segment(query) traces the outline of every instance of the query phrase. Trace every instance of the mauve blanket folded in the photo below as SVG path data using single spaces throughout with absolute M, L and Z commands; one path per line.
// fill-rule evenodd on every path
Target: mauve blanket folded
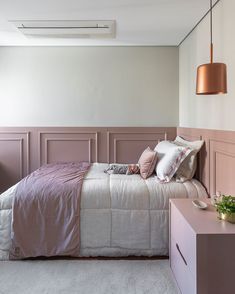
M 13 203 L 12 244 L 10 252 L 10 259 L 20 259 L 29 257 L 44 256 L 79 256 L 80 236 L 80 198 L 82 183 L 86 173 L 91 164 L 84 162 L 78 163 L 64 163 L 50 164 L 43 166 L 29 175 L 20 182 L 17 189 Z

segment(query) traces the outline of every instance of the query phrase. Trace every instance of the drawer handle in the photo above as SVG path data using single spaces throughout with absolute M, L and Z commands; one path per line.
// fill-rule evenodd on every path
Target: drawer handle
M 178 251 L 186 266 L 187 266 L 187 263 L 183 255 L 180 250 L 179 246 L 176 242 L 176 247 Z

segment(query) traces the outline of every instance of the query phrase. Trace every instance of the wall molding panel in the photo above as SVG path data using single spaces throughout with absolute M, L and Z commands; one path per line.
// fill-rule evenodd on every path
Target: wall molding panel
M 39 160 L 38 158 L 39 165 L 55 162 L 61 161 L 65 161 L 82 160 L 90 162 L 98 162 L 98 132 L 81 132 L 70 132 L 72 131 L 64 132 L 56 132 L 39 132 L 39 138 L 38 142 L 39 146 Z
M 43 164 L 55 162 L 68 161 L 81 161 L 115 163 L 136 163 L 143 150 L 149 146 L 153 149 L 157 143 L 162 140 L 173 140 L 177 134 L 191 141 L 202 139 L 205 143 L 198 157 L 198 167 L 196 176 L 203 184 L 210 195 L 220 192 L 227 194 L 235 194 L 235 183 L 234 179 L 235 163 L 235 132 L 231 131 L 223 131 L 191 128 L 157 127 L 113 127 L 109 128 L 101 127 L 34 127 L 30 128 L 18 127 L 0 127 L 0 191 L 3 191 Z
M 175 138 L 176 131 L 175 128 L 131 128 L 124 130 L 116 129 L 107 131 L 107 162 L 112 163 L 112 162 L 127 163 L 134 163 L 144 149 L 149 146 L 149 147 L 154 148 L 159 141 L 165 140 L 169 139 L 170 140 Z M 130 148 L 131 152 L 127 152 Z
M 218 192 L 222 194 L 235 194 L 235 183 L 234 179 L 235 169 L 235 131 L 212 130 L 206 129 L 184 128 L 177 128 L 177 134 L 189 140 L 196 140 L 201 139 L 205 141 L 205 143 L 199 155 L 198 160 L 199 167 L 198 168 L 199 174 L 197 174 L 198 179 L 203 183 L 207 190 L 210 195 L 214 195 Z
M 28 174 L 44 164 L 65 161 L 111 162 L 128 163 L 132 162 L 136 163 L 140 155 L 145 148 L 149 146 L 154 148 L 158 141 L 166 139 L 174 139 L 176 132 L 176 127 L 113 127 L 109 128 L 103 127 L 40 127 L 0 127 L 0 169 L 1 173 L 0 184 L 0 191 L 2 192 Z
M 1 192 L 7 188 L 23 178 L 30 172 L 29 164 L 30 158 L 29 149 L 30 139 L 29 141 L 30 136 L 30 132 L 22 132 L 12 131 L 0 131 L 0 166 L 1 178 L 0 182 L 1 186 Z

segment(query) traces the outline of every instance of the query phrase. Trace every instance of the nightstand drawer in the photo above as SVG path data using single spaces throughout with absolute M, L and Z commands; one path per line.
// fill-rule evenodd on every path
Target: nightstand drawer
M 187 267 L 191 273 L 191 274 L 195 279 L 196 277 L 196 235 L 193 231 L 188 223 L 187 223 L 182 215 L 174 206 L 171 206 L 171 226 L 170 228 L 171 240 L 174 239 L 175 241 L 174 249 L 177 250 L 181 257 L 187 265 Z
M 187 263 L 181 251 L 181 249 L 176 241 L 172 237 L 171 242 L 171 246 L 170 250 L 171 252 L 170 256 L 171 268 L 175 277 L 182 294 L 196 294 L 196 287 L 195 283 L 196 279 L 194 278 L 189 270 Z
M 229 294 L 234 293 L 234 283 L 235 261 L 234 253 L 235 243 L 235 225 L 224 221 L 219 221 L 214 207 L 210 204 L 208 199 L 203 199 L 208 205 L 207 210 L 199 210 L 192 205 L 192 199 L 170 199 L 170 262 L 172 270 L 182 294 Z

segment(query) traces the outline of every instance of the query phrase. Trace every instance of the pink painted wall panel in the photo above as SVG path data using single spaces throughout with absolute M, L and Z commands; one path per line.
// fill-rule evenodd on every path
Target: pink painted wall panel
M 29 173 L 29 132 L 20 132 L 12 130 L 8 132 L 0 131 L 0 191 L 3 191 L 10 186 L 14 184 Z
M 234 170 L 235 162 L 235 158 L 222 153 L 217 152 L 215 161 L 217 167 L 219 166 L 222 168 L 216 168 L 215 178 L 213 184 L 215 185 L 213 189 L 215 191 L 220 191 L 225 194 L 230 194 L 232 190 L 233 192 L 235 189 L 235 184 L 234 177 L 235 175 Z
M 235 142 L 231 142 L 219 141 L 210 140 L 210 190 L 212 194 L 215 194 L 217 191 L 223 194 L 235 194 L 235 183 L 234 179 L 235 171 Z
M 159 141 L 168 139 L 170 140 L 174 139 L 176 134 L 174 128 L 135 128 L 133 129 L 129 128 L 125 129 L 117 128 L 109 131 L 108 134 L 108 157 L 107 161 L 111 163 L 112 162 L 127 163 L 137 163 L 138 159 L 145 148 L 149 147 L 154 148 Z
M 39 163 L 40 165 L 48 163 L 66 161 L 86 161 L 93 162 L 98 161 L 98 132 L 78 130 L 71 131 L 73 130 L 61 131 L 57 131 L 39 132 Z
M 151 147 L 153 150 L 156 145 L 156 140 L 154 141 L 146 140 L 148 141 L 141 141 L 137 139 L 116 139 L 114 143 L 115 148 L 114 151 L 114 162 L 125 163 L 137 163 L 136 157 L 137 158 L 138 156 L 136 155 L 140 155 L 146 147 L 147 146 Z M 130 153 L 126 151 L 126 150 L 130 148 L 134 152 Z
M 230 194 L 235 195 L 235 183 L 234 179 L 235 167 L 235 132 L 231 131 L 210 130 L 204 129 L 182 128 L 177 128 L 177 134 L 187 139 L 192 140 L 199 138 L 203 139 L 205 143 L 199 155 L 199 174 L 198 179 L 203 183 L 207 190 L 210 195 L 214 195 L 217 191 L 223 194 Z
M 235 184 L 233 172 L 235 169 L 235 132 L 187 128 L 139 127 L 118 127 L 114 128 L 96 127 L 44 127 L 40 128 L 34 127 L 30 128 L 18 127 L 2 127 L 0 130 L 0 191 L 3 191 L 35 169 L 46 163 L 60 161 L 78 161 L 83 160 L 93 162 L 110 162 L 128 163 L 137 162 L 142 151 L 149 146 L 154 148 L 158 141 L 166 139 L 173 140 L 177 134 L 191 141 L 201 139 L 206 141 L 199 155 L 198 162 L 197 178 L 203 183 L 207 190 L 211 195 L 218 191 L 228 194 L 235 194 Z
M 0 164 L 1 182 L 3 189 L 5 188 L 5 184 L 7 183 L 9 178 L 11 178 L 11 182 L 9 183 L 13 184 L 19 180 L 22 176 L 22 156 L 21 152 L 22 152 L 21 140 L 14 139 L 10 140 L 8 139 L 6 140 L 0 140 L 0 156 L 1 160 Z
M 47 141 L 47 150 L 46 163 L 51 163 L 69 161 L 73 161 L 75 157 L 77 161 L 89 161 L 90 163 L 90 141 L 89 139 L 77 140 L 78 139 L 62 140 L 51 139 Z
M 142 128 L 130 127 L 111 128 L 99 127 L 44 127 L 40 128 L 34 127 L 30 128 L 18 127 L 7 127 L 5 128 L 0 128 L 0 170 L 1 174 L 0 181 L 0 191 L 3 191 L 43 164 L 62 161 L 79 161 L 102 162 L 117 162 L 122 163 L 137 162 L 143 150 L 150 145 L 153 149 L 159 140 L 172 139 L 176 136 L 176 128 L 140 127 Z

